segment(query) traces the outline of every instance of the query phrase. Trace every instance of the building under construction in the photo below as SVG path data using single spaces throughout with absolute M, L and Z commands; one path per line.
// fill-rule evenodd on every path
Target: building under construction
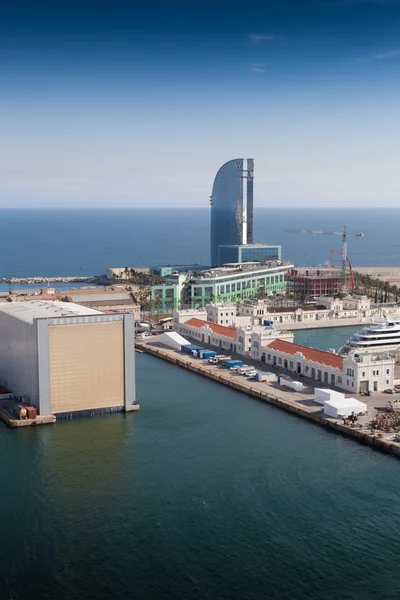
M 300 295 L 305 298 L 313 298 L 321 296 L 332 296 L 341 292 L 343 288 L 342 283 L 342 276 L 341 271 L 336 268 L 330 267 L 324 268 L 308 267 L 292 269 L 284 276 L 287 283 L 287 292 Z M 350 291 L 353 287 L 353 278 L 351 272 L 346 272 L 346 289 Z

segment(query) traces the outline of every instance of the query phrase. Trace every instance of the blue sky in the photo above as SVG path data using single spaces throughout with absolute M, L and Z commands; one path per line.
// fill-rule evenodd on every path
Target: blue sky
M 21 206 L 147 206 L 207 206 L 215 174 L 221 164 L 238 156 L 255 158 L 255 201 L 258 206 L 398 206 L 400 191 L 399 153 L 400 140 L 400 0 L 266 0 L 259 2 L 165 2 L 77 1 L 15 1 L 0 9 L 0 207 Z

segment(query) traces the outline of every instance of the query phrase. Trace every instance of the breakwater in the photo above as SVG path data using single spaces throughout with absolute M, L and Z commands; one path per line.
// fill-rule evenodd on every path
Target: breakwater
M 93 283 L 97 282 L 98 276 L 78 276 L 76 277 L 31 277 L 19 278 L 15 277 L 9 278 L 2 278 L 1 283 L 18 285 L 16 284 L 37 284 L 60 283 L 83 283 L 81 282 Z
M 355 425 L 345 425 L 338 421 L 327 417 L 321 412 L 321 407 L 313 402 L 313 393 L 305 393 L 289 392 L 283 389 L 233 375 L 228 371 L 207 363 L 202 362 L 198 359 L 171 349 L 157 345 L 153 342 L 137 340 L 136 345 L 139 349 L 165 361 L 203 376 L 279 408 L 319 425 L 327 429 L 347 436 L 365 445 L 400 458 L 400 443 L 380 437 L 379 432 Z

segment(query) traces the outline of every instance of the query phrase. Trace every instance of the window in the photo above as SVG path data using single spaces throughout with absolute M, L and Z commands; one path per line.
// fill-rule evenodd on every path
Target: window
M 251 283 L 251 287 L 254 288 L 256 287 L 256 280 L 252 280 Z
M 283 282 L 284 278 L 283 275 L 280 275 L 280 282 Z
M 266 280 L 266 285 L 270 285 L 270 277 L 267 277 Z
M 227 284 L 226 287 L 226 293 L 230 293 L 230 286 L 231 288 L 230 284 Z
M 241 283 L 239 281 L 237 284 L 237 291 L 240 291 L 241 287 Z
M 271 358 L 271 356 L 269 353 L 268 355 L 268 359 L 270 362 Z
M 373 374 L 374 377 L 376 373 L 376 372 L 374 369 Z
M 293 369 L 294 365 L 293 361 L 290 361 L 290 368 Z
M 389 376 L 390 371 L 388 368 L 386 371 L 387 376 L 388 374 Z M 387 381 L 387 383 L 388 383 L 388 382 Z
M 154 296 L 157 297 L 162 297 L 163 295 L 163 290 L 162 288 L 160 289 L 156 289 L 154 292 Z
M 389 385 L 389 380 L 386 380 L 386 384 Z
M 377 376 L 379 376 L 379 370 L 377 370 Z
M 211 297 L 213 294 L 213 288 L 211 287 L 205 287 L 204 290 L 204 295 L 207 297 Z
M 340 376 L 337 377 L 337 382 L 340 383 L 342 383 L 342 377 Z
M 247 287 L 248 289 L 251 288 L 251 280 L 248 280 L 247 283 Z
M 224 294 L 225 292 L 225 286 L 223 285 L 221 285 L 220 290 L 221 294 Z
M 195 287 L 194 290 L 194 296 L 197 297 L 201 297 L 202 295 L 202 288 L 200 287 Z
M 282 364 L 282 359 L 280 356 L 278 359 L 278 364 Z
M 233 293 L 234 292 L 236 291 L 236 284 L 232 284 L 231 288 Z
M 362 377 L 365 377 L 365 371 L 362 372 Z

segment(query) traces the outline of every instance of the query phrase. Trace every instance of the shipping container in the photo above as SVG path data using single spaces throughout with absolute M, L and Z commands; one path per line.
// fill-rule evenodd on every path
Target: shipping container
M 264 320 L 264 326 L 273 326 L 274 322 L 275 321 L 269 320 Z
M 189 344 L 181 346 L 181 351 L 188 354 L 193 354 L 193 350 L 194 352 L 201 349 L 203 349 L 198 346 L 194 344 Z
M 256 379 L 259 381 L 264 382 L 276 382 L 277 380 L 277 375 L 273 373 L 269 372 L 258 372 L 257 375 Z
M 24 407 L 26 408 L 28 419 L 36 419 L 37 414 L 36 409 L 35 407 L 29 406 Z
M 201 357 L 201 353 L 205 351 L 206 349 L 202 347 L 201 347 L 197 348 L 197 349 L 193 351 L 193 355 L 197 357 Z
M 243 365 L 243 362 L 239 360 L 226 360 L 222 362 L 223 366 L 230 369 L 230 368 L 235 367 L 239 367 Z
M 205 360 L 207 360 L 216 356 L 216 352 L 214 351 L 209 350 L 205 350 L 200 352 L 200 357 Z

